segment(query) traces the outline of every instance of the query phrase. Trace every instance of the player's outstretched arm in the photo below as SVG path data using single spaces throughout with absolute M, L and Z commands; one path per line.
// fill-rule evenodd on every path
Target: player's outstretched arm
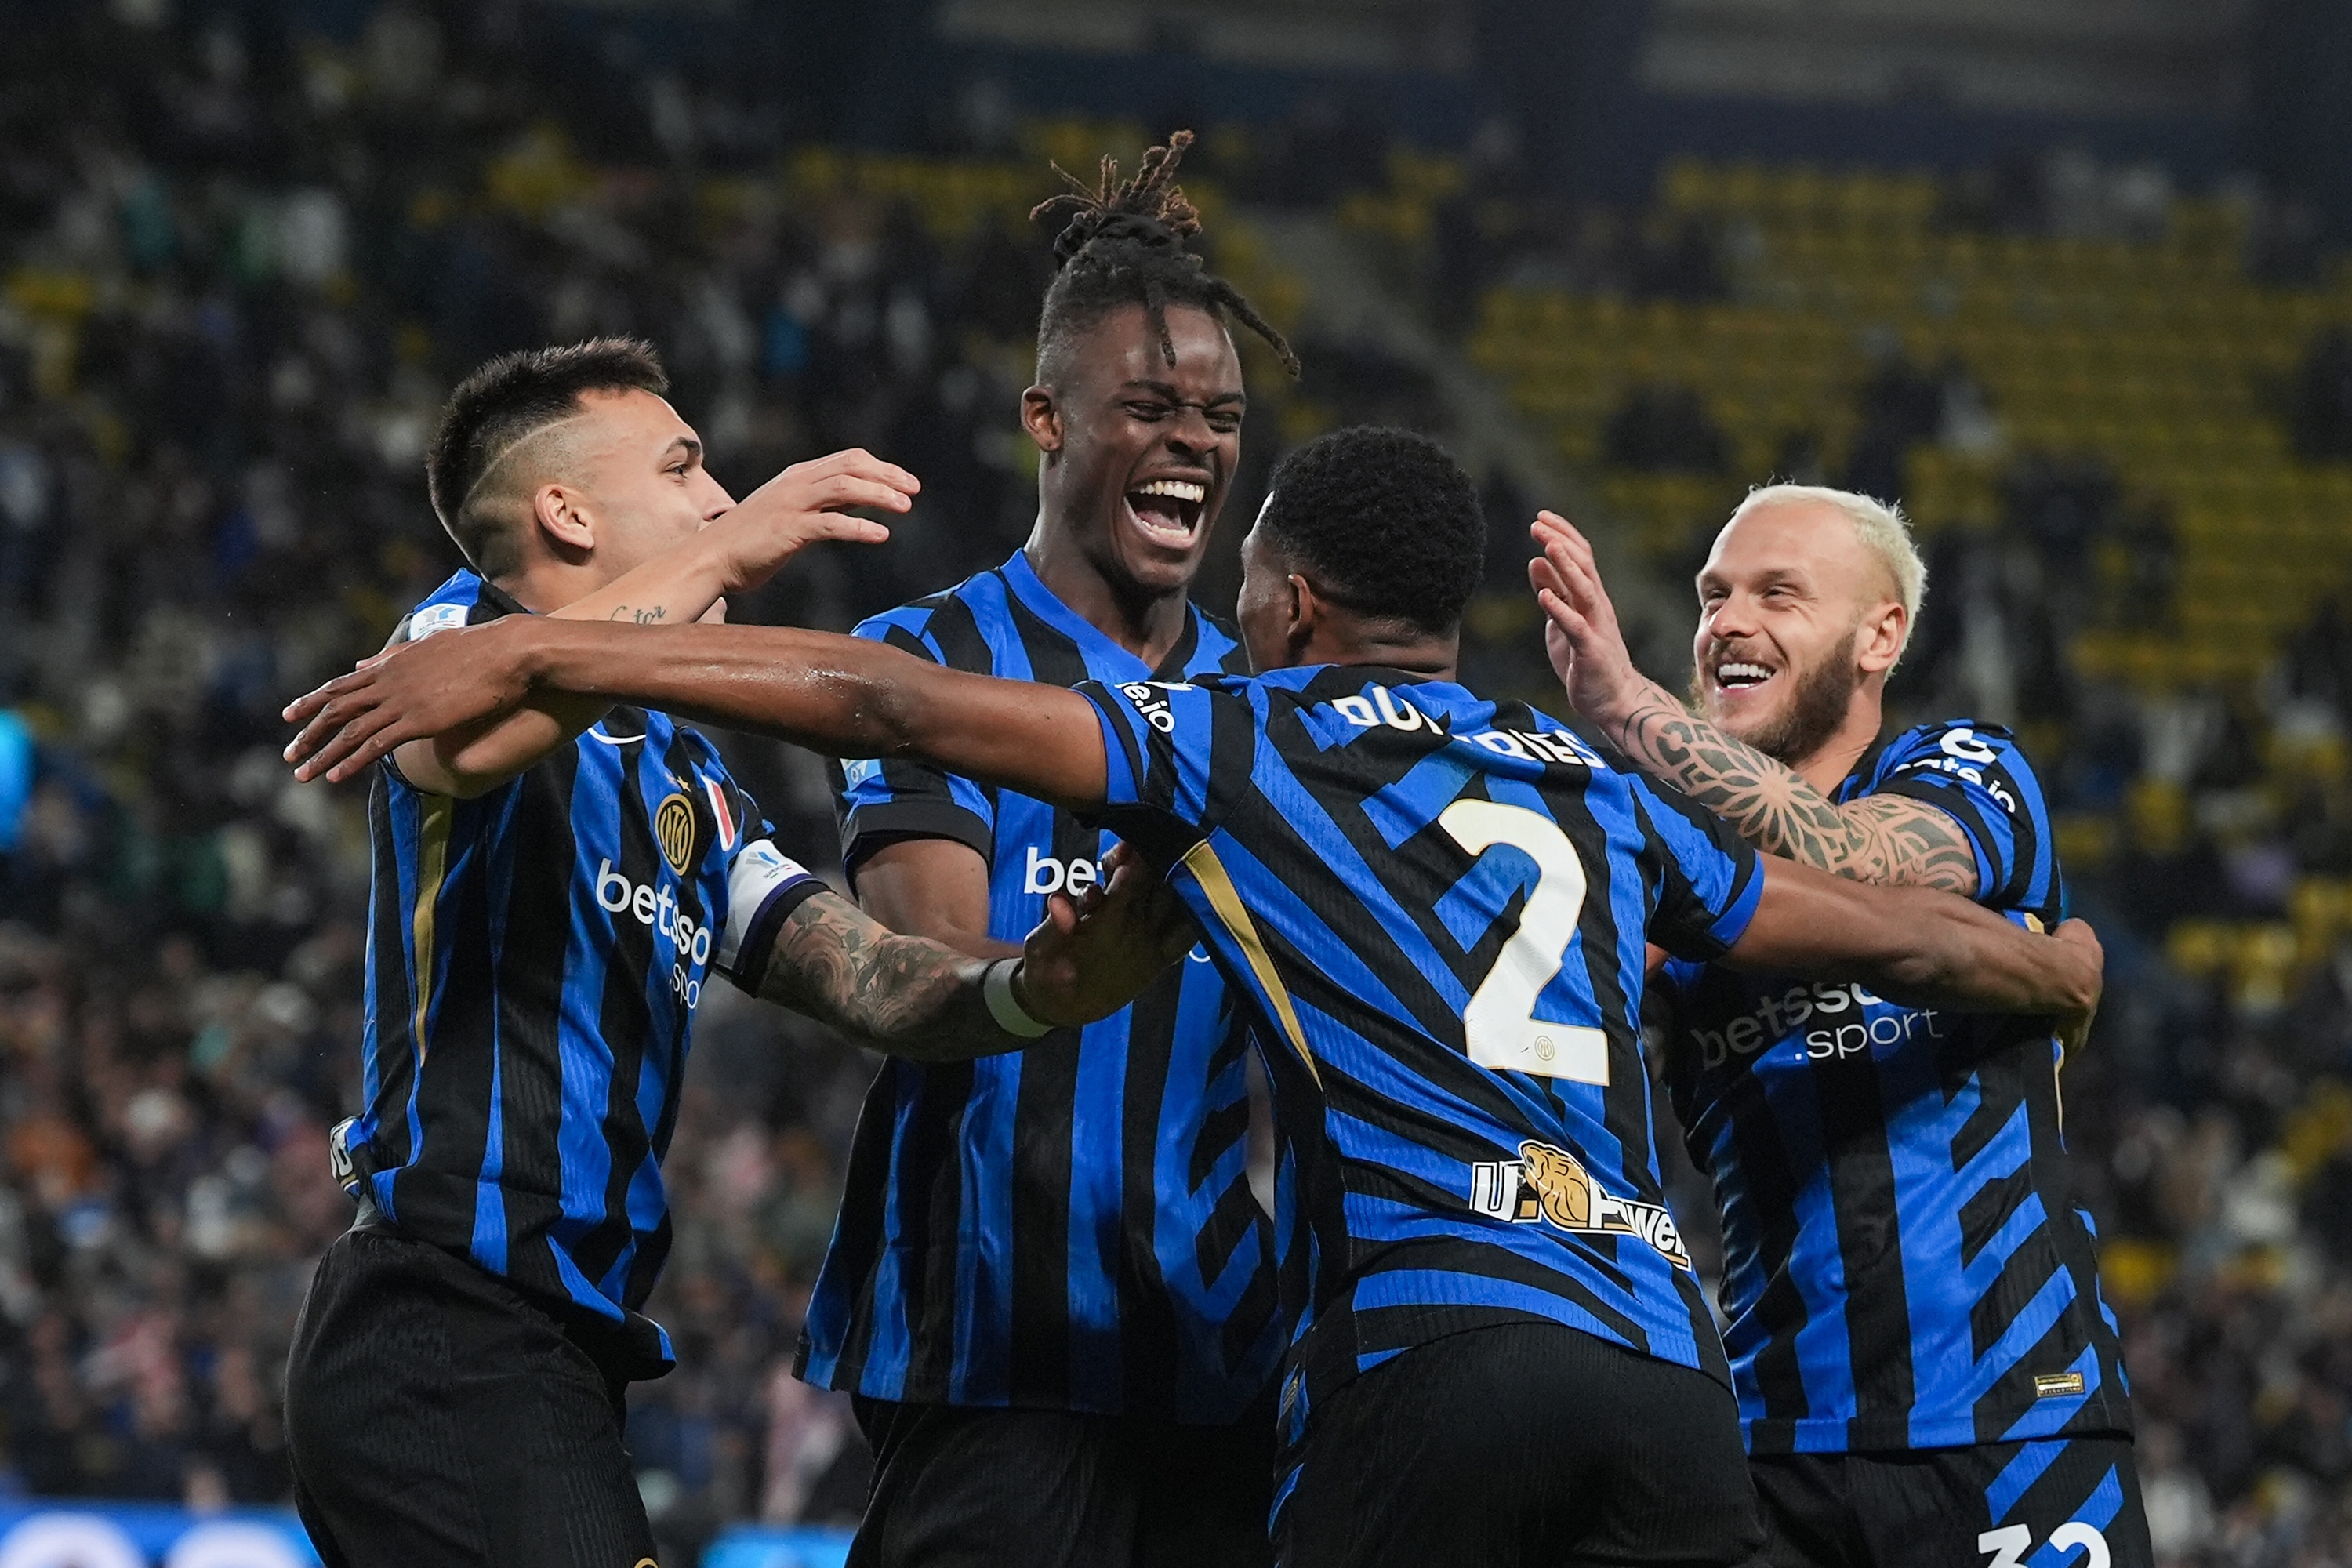
M 536 695 L 558 691 L 659 709 L 683 717 L 772 735 L 834 757 L 909 757 L 1061 805 L 1080 807 L 1103 801 L 1108 776 L 1103 733 L 1094 705 L 1077 692 L 951 670 L 869 640 L 785 628 L 689 626 L 634 627 L 513 616 L 400 647 L 290 704 L 285 716 L 303 727 L 285 753 L 301 779 L 346 779 L 408 741 L 506 714 Z
M 1968 896 L 1979 891 L 1976 857 L 1958 822 L 1929 804 L 1897 796 L 1875 795 L 1838 805 L 1787 766 L 1725 733 L 1633 666 L 1589 542 L 1564 519 L 1547 510 L 1530 529 L 1542 552 L 1529 563 L 1530 582 L 1547 616 L 1547 647 L 1571 705 L 1620 746 L 1643 769 L 1727 820 L 1758 848 L 1868 883 L 1937 888 Z
M 1823 979 L 1858 979 L 1891 1001 L 1963 1011 L 2054 1016 L 2070 1050 L 2086 1034 L 2103 986 L 2103 951 L 2091 927 L 2080 921 L 2067 921 L 2050 935 L 2038 934 L 1961 898 L 1931 889 L 1869 886 L 1769 855 L 1759 859 L 1765 882 L 1754 919 L 1724 959 L 1734 967 Z
M 1076 1026 L 1110 1015 L 1129 1002 L 1193 944 L 1197 935 L 1183 908 L 1135 856 L 1114 850 L 1108 883 L 1086 889 L 1076 900 L 1059 893 L 1049 898 L 1046 919 L 1029 935 L 1020 957 L 986 962 L 923 938 L 895 934 L 839 896 L 822 892 L 798 905 L 780 928 L 761 983 L 761 996 L 819 1019 L 875 1049 L 927 1062 L 952 1061 L 1021 1048 L 1050 1026 Z M 992 971 L 998 971 L 996 1000 L 990 998 Z
M 915 476 L 859 448 L 790 467 L 679 546 L 638 565 L 596 593 L 550 613 L 553 617 L 643 626 L 692 623 L 706 616 L 724 620 L 724 597 L 761 586 L 806 545 L 826 539 L 880 543 L 889 537 L 886 525 L 847 514 L 851 506 L 904 512 L 920 486 Z M 394 753 L 402 774 L 419 789 L 468 799 L 499 786 L 578 736 L 610 708 L 610 701 L 549 691 L 533 696 L 502 715 L 409 742 Z

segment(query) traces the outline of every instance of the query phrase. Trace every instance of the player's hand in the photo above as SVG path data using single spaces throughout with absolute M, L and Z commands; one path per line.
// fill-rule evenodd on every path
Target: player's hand
M 302 728 L 282 753 L 301 782 L 347 780 L 409 741 L 432 737 L 505 713 L 523 700 L 530 687 L 522 648 L 532 617 L 514 616 L 479 626 L 448 630 L 389 649 L 288 705 L 281 716 Z
M 2053 934 L 2053 940 L 2070 945 L 2089 973 L 2089 1005 L 2058 1017 L 2056 1034 L 2063 1057 L 2070 1058 L 2087 1042 L 2104 983 L 2104 949 L 2093 928 L 2084 921 L 2074 919 L 2063 921 Z
M 1015 993 L 1033 1017 L 1063 1026 L 1090 1022 L 1123 1007 L 1195 944 L 1198 934 L 1189 911 L 1135 851 L 1121 843 L 1105 859 L 1107 881 L 1072 896 L 1057 893 L 1048 898 L 1045 919 L 1027 937 Z
M 1540 552 L 1529 563 L 1529 580 L 1546 614 L 1546 650 L 1570 703 L 1580 715 L 1607 728 L 1649 683 L 1634 667 L 1588 541 L 1562 517 L 1549 510 L 1540 513 L 1529 531 Z
M 921 485 L 914 475 L 858 447 L 789 467 L 712 521 L 699 538 L 706 548 L 714 550 L 724 593 L 741 593 L 762 585 L 802 548 L 824 539 L 880 543 L 890 536 L 884 523 L 850 515 L 848 509 L 865 507 L 893 512 L 908 511 Z

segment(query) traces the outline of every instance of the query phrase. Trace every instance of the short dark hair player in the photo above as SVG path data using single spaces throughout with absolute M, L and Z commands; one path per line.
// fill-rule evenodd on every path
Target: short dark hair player
M 671 1237 L 660 1175 L 701 988 L 717 977 L 829 1022 L 882 1050 L 944 1059 L 1016 1048 L 1042 1031 L 1024 1010 L 1071 1022 L 1112 1009 L 1159 966 L 1103 905 L 1076 931 L 1043 926 L 1024 960 L 983 961 L 883 929 L 781 854 L 711 744 L 661 712 L 558 697 L 488 732 L 464 728 L 402 748 L 375 771 L 369 810 L 373 850 L 361 1114 L 335 1130 L 337 1173 L 360 1202 L 359 1222 L 320 1260 L 297 1329 L 287 1380 L 289 1446 L 301 1515 L 329 1568 L 412 1568 L 416 1563 L 631 1568 L 655 1551 L 620 1435 L 625 1383 L 668 1370 L 668 1339 L 643 1312 Z M 471 561 L 402 620 L 396 644 L 533 612 L 651 625 L 698 618 L 817 538 L 878 539 L 887 531 L 838 509 L 907 506 L 912 477 L 856 451 L 793 468 L 737 506 L 702 467 L 700 442 L 666 401 L 660 363 L 642 343 L 607 340 L 495 360 L 456 391 L 428 466 L 436 508 Z

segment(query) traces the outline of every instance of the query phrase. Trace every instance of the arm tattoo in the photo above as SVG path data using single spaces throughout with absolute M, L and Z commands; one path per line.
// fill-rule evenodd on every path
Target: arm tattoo
M 607 617 L 608 621 L 629 622 L 639 625 L 662 624 L 667 618 L 666 607 L 660 605 L 640 606 L 618 605 L 614 608 Z
M 894 934 L 842 897 L 827 891 L 808 898 L 788 915 L 777 936 L 760 988 L 762 998 L 794 1009 L 842 1031 L 858 1043 L 890 1054 L 932 1062 L 958 1061 L 1034 1043 L 1000 1030 L 987 1006 L 982 990 L 987 963 L 923 938 Z
M 1871 796 L 1837 806 L 1787 766 L 1735 740 L 1654 688 L 1625 721 L 1619 743 L 1639 766 L 1725 818 L 1757 847 L 1843 877 L 1870 883 L 1928 887 L 1972 897 L 1979 890 L 1975 852 L 1951 816 L 1927 804 L 1897 796 Z

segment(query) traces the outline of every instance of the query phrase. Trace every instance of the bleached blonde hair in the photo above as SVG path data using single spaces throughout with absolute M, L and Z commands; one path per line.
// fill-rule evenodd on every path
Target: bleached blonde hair
M 1912 536 L 1910 525 L 1896 503 L 1884 502 L 1863 493 L 1823 486 L 1776 482 L 1753 488 L 1727 521 L 1727 528 L 1752 511 L 1769 506 L 1810 502 L 1832 509 L 1850 522 L 1857 538 L 1883 564 L 1906 613 L 1904 647 L 1916 631 L 1927 584 L 1927 567 Z

